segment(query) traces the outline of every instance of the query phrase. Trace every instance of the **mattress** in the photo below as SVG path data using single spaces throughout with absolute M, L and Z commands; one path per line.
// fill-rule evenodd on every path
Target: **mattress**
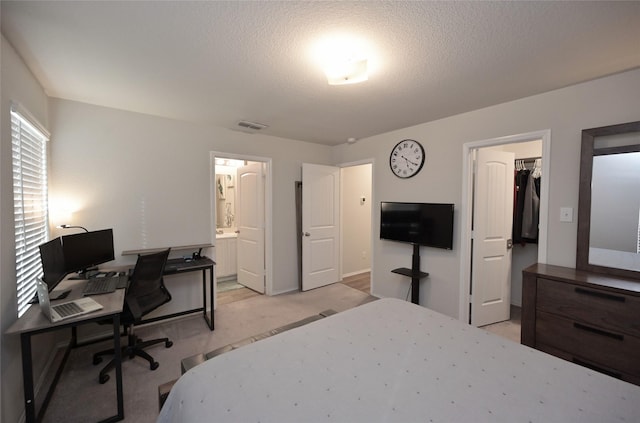
M 180 422 L 514 422 L 640 422 L 640 387 L 610 377 L 502 338 L 426 308 L 396 299 L 381 299 L 221 355 L 197 366 L 182 376 L 174 386 L 158 418 L 159 423 Z

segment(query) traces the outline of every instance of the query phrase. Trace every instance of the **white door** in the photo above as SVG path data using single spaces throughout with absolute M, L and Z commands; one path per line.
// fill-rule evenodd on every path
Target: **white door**
M 302 182 L 302 290 L 305 291 L 340 281 L 339 269 L 340 249 L 339 203 L 340 169 L 336 167 L 310 164 L 304 163 L 302 167 L 303 173 Z
M 510 319 L 511 273 L 511 254 L 514 189 L 514 153 L 477 149 L 473 213 L 473 238 L 471 294 L 471 323 L 476 326 L 481 326 Z
M 236 214 L 238 235 L 237 240 L 237 279 L 240 284 L 260 293 L 265 293 L 265 258 L 264 247 L 265 243 L 264 236 L 265 231 L 264 202 L 264 172 L 262 163 L 254 163 L 237 169 L 237 191 Z

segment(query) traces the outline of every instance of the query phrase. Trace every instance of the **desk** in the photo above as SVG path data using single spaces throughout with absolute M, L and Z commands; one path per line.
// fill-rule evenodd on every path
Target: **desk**
M 4 333 L 9 334 L 20 334 L 21 341 L 23 377 L 26 423 L 33 423 L 41 420 L 70 353 L 71 348 L 76 347 L 77 341 L 75 328 L 80 325 L 108 319 L 113 319 L 113 342 L 116 353 L 115 358 L 117 409 L 117 414 L 102 421 L 103 422 L 114 422 L 124 419 L 123 391 L 120 346 L 120 314 L 123 308 L 125 292 L 122 288 L 112 293 L 93 297 L 103 306 L 101 310 L 52 324 L 41 312 L 39 305 L 34 305 Z M 40 409 L 36 414 L 32 362 L 31 337 L 38 334 L 67 328 L 72 328 L 71 339 L 67 347 L 62 361 L 51 384 Z M 52 302 L 53 304 L 80 298 L 86 281 L 82 280 L 71 280 L 67 279 L 59 285 L 61 289 L 73 289 L 67 299 Z
M 211 331 L 214 330 L 215 323 L 213 307 L 214 293 L 214 270 L 215 262 L 206 256 L 204 256 L 199 259 L 187 261 L 181 258 L 167 260 L 165 267 L 164 274 L 166 276 L 198 271 L 202 271 L 202 285 L 203 307 L 144 320 L 141 322 L 142 324 L 151 322 L 180 316 L 196 312 L 202 311 L 205 320 Z M 206 273 L 209 271 L 209 281 L 210 317 L 207 316 Z

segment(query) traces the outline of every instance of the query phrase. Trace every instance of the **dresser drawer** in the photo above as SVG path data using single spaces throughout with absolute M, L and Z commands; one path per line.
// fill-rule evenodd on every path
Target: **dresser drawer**
M 609 331 L 597 326 L 539 311 L 537 315 L 536 330 L 536 344 L 545 345 L 570 353 L 575 357 L 580 357 L 587 361 L 616 369 L 631 375 L 640 376 L 640 339 L 632 336 L 613 331 Z
M 563 282 L 559 282 L 543 278 L 537 278 L 537 309 L 595 325 L 601 328 L 629 334 L 640 337 L 640 298 L 633 296 Z
M 640 375 L 633 375 L 621 372 L 619 369 L 612 369 L 601 363 L 595 363 L 580 356 L 545 345 L 540 345 L 537 349 L 557 357 L 591 369 L 618 379 L 620 379 L 640 386 Z

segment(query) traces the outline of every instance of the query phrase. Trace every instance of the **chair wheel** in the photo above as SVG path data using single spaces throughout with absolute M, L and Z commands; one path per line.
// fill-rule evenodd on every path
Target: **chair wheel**
M 168 348 L 172 347 L 173 343 L 172 341 L 166 341 L 165 346 L 167 348 Z
M 99 375 L 99 383 L 101 384 L 105 384 L 110 378 L 109 374 Z
M 159 363 L 158 362 L 154 362 L 150 364 L 150 368 L 151 370 L 155 370 L 159 367 Z
M 98 356 L 94 356 L 93 359 L 93 365 L 97 365 L 101 363 L 103 361 L 102 357 Z

